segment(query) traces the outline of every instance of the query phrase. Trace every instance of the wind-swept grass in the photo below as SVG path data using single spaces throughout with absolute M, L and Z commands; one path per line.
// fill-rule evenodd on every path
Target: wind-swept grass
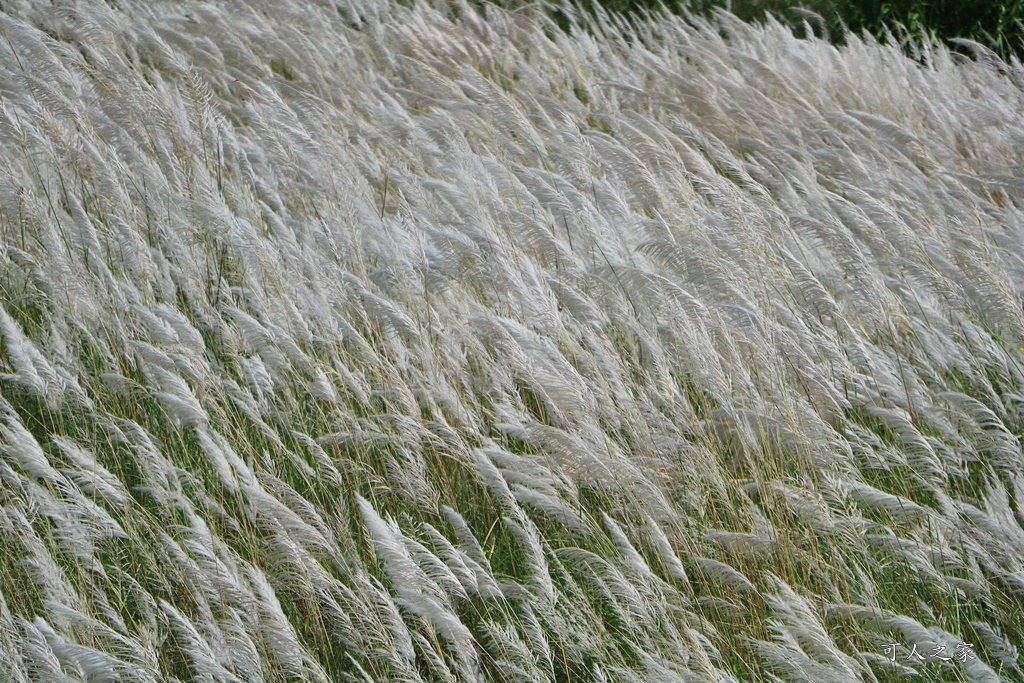
M 563 32 L 541 11 L 387 2 L 81 2 L 6 2 L 0 16 L 0 679 L 7 681 L 602 681 L 889 681 L 914 672 L 926 680 L 1019 681 L 1024 628 L 1024 372 L 1021 73 L 991 59 L 963 64 L 938 47 L 922 63 L 853 36 L 844 48 L 720 14 L 710 23 L 658 16 L 636 27 L 562 8 L 570 26 Z M 907 654 L 970 643 L 976 660 L 920 663 Z

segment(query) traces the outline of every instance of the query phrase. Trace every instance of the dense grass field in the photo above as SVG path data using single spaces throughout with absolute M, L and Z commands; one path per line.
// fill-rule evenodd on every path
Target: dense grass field
M 934 47 L 918 58 L 851 36 L 843 48 L 721 14 L 706 22 L 655 16 L 635 26 L 562 8 L 566 31 L 541 10 L 363 0 L 79 1 L 10 0 L 0 16 L 0 682 L 217 682 L 749 682 L 1024 681 L 1017 649 L 1024 645 L 1024 211 L 1024 73 L 981 50 L 973 62 Z

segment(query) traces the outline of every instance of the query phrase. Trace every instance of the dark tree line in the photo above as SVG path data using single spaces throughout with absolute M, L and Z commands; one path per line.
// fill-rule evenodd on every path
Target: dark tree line
M 669 10 L 707 13 L 724 6 L 745 21 L 762 19 L 767 12 L 801 26 L 807 15 L 799 9 L 810 10 L 823 18 L 830 36 L 841 41 L 844 26 L 858 34 L 866 32 L 884 40 L 888 31 L 898 40 L 920 43 L 924 41 L 945 41 L 958 38 L 967 38 L 992 49 L 1005 59 L 1024 54 L 1024 0 L 995 1 L 991 0 L 731 0 L 664 0 Z M 611 11 L 627 12 L 661 6 L 662 0 L 584 0 L 592 5 L 596 3 Z M 814 25 L 814 31 L 820 31 L 821 27 Z

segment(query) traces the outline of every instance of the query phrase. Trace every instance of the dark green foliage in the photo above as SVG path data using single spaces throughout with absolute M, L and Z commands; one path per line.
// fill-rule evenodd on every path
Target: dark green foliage
M 1024 18 L 1024 0 L 997 2 L 985 0 L 732 0 L 669 0 L 665 4 L 670 11 L 709 14 L 721 8 L 727 9 L 745 21 L 763 20 L 768 13 L 800 27 L 806 22 L 819 37 L 824 27 L 832 39 L 841 41 L 846 28 L 858 34 L 866 32 L 883 41 L 890 32 L 896 39 L 920 43 L 924 41 L 948 41 L 963 37 L 992 49 L 1006 60 L 1012 54 L 1020 56 L 1024 44 L 1021 22 Z M 596 4 L 615 12 L 641 11 L 659 6 L 659 2 L 648 0 L 600 0 Z M 807 10 L 821 17 L 825 24 L 811 16 L 799 10 Z M 584 4 L 592 7 L 596 0 L 585 0 Z
M 1012 52 L 1019 55 L 1022 47 L 1020 22 L 1024 15 L 1024 2 L 1017 0 L 1009 2 L 993 2 L 986 0 L 937 0 L 933 1 L 915 0 L 908 2 L 887 2 L 879 0 L 842 0 L 836 4 L 837 13 L 850 28 L 856 31 L 865 30 L 877 36 L 884 34 L 884 26 L 904 27 L 911 37 L 935 37 L 940 39 L 969 38 L 993 48 L 1005 57 Z

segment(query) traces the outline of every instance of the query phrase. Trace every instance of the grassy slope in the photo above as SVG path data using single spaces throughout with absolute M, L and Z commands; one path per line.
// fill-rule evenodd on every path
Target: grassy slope
M 1014 648 L 1024 643 L 1024 460 L 1021 453 L 1024 250 L 1021 74 L 935 52 L 926 69 L 879 45 L 795 40 L 778 24 L 754 29 L 723 15 L 714 27 L 661 18 L 632 31 L 600 21 L 564 34 L 532 14 L 456 6 L 450 16 L 382 1 L 165 3 L 80 1 L 71 9 L 13 1 L 0 16 L 0 372 L 0 681 L 30 681 L 815 681 L 895 680 L 913 663 L 926 680 L 1023 681 Z M 908 650 L 971 643 L 977 660 L 907 663 Z M 898 668 L 883 652 L 898 642 Z

